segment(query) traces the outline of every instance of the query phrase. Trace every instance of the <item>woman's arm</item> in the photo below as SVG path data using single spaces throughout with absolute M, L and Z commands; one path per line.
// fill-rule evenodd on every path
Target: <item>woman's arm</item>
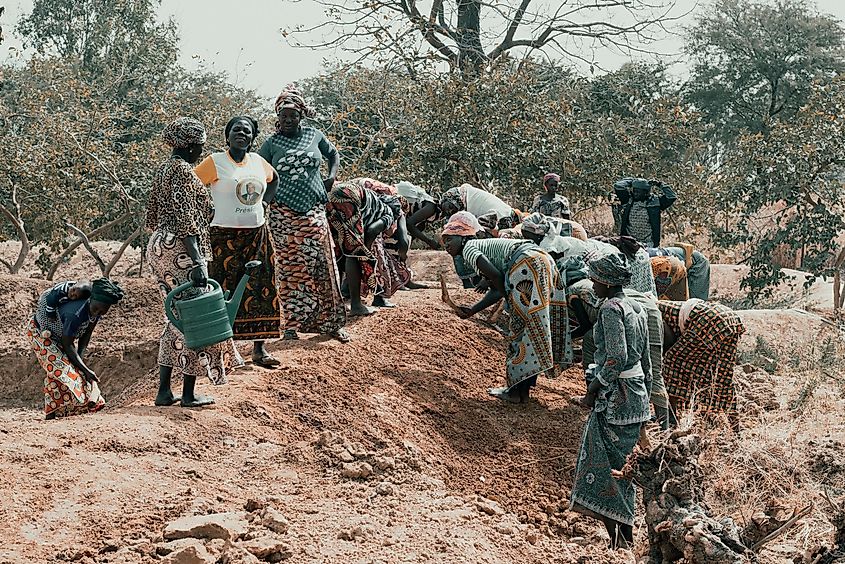
M 593 324 L 587 313 L 582 300 L 578 298 L 572 298 L 570 301 L 569 306 L 572 310 L 578 322 L 578 327 L 571 333 L 571 337 L 574 339 L 580 338 L 587 334 L 593 328 Z
M 61 339 L 61 345 L 63 351 L 72 365 L 76 367 L 87 382 L 99 381 L 95 373 L 85 365 L 77 350 L 73 337 L 63 336 Z
M 437 205 L 432 202 L 425 202 L 417 211 L 409 216 L 406 221 L 409 233 L 412 237 L 420 240 L 427 244 L 432 250 L 438 250 L 442 247 L 439 242 L 425 234 L 425 232 L 418 227 L 424 222 L 435 215 L 437 211 Z
M 496 268 L 485 256 L 479 256 L 477 263 L 477 268 L 481 275 L 490 282 L 490 287 L 482 299 L 473 306 L 469 308 L 464 308 L 465 317 L 469 317 L 478 313 L 495 304 L 505 296 L 504 277 L 503 273 Z
M 273 168 L 273 177 L 271 181 L 267 184 L 267 188 L 264 195 L 263 200 L 268 205 L 274 201 L 278 186 L 279 182 L 279 177 L 277 172 Z
M 77 351 L 79 357 L 82 358 L 87 347 L 90 341 L 94 329 L 96 325 L 96 322 L 90 322 L 84 333 L 80 336 L 78 340 Z
M 402 214 L 397 222 L 397 228 L 394 236 L 397 241 L 397 252 L 399 257 L 402 262 L 406 262 L 411 241 L 408 232 L 406 215 Z
M 182 241 L 188 253 L 192 260 L 193 266 L 190 272 L 190 278 L 195 287 L 205 287 L 208 282 L 208 276 L 207 265 L 199 250 L 197 237 L 193 234 L 183 238 Z
M 626 362 L 628 357 L 624 326 L 622 317 L 623 313 L 620 308 L 606 305 L 599 310 L 603 332 L 605 352 L 605 361 L 603 365 L 597 368 L 596 376 L 589 388 L 591 392 L 596 392 L 603 386 L 608 386 L 617 380 Z
M 328 165 L 328 175 L 326 179 L 324 179 L 324 185 L 327 192 L 331 189 L 337 177 L 339 171 L 340 161 L 340 157 L 339 153 L 333 144 L 320 132 L 321 138 L 318 144 L 319 149 L 326 160 Z

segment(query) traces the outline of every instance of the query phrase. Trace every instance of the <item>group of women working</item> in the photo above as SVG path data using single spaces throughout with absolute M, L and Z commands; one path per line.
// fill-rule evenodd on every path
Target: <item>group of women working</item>
M 475 305 L 459 308 L 458 314 L 465 319 L 505 299 L 510 322 L 506 367 L 506 386 L 488 390 L 492 396 L 511 403 L 525 403 L 539 376 L 553 377 L 573 362 L 573 340 L 581 340 L 586 393 L 572 402 L 591 411 L 582 440 L 571 498 L 571 509 L 598 518 L 606 525 L 614 547 L 631 542 L 636 490 L 630 482 L 613 477 L 611 470 L 620 470 L 640 437 L 643 424 L 653 419 L 666 429 L 675 424 L 677 410 L 693 409 L 708 414 L 725 414 L 734 427 L 737 420 L 733 371 L 738 341 L 744 330 L 740 318 L 727 307 L 697 298 L 680 301 L 658 300 L 657 273 L 648 251 L 629 236 L 582 238 L 560 234 L 558 219 L 534 210 L 515 227 L 500 229 L 497 237 L 472 214 L 464 209 L 451 216 L 441 234 L 448 253 L 456 258 L 456 270 L 485 294 Z M 686 277 L 678 277 L 669 286 L 683 285 L 683 296 L 689 293 Z M 557 198 L 540 196 L 535 202 L 554 202 Z
M 392 186 L 370 179 L 337 182 L 340 154 L 320 130 L 302 123 L 314 113 L 295 88 L 288 88 L 276 99 L 276 131 L 253 153 L 259 123 L 248 115 L 231 118 L 223 131 L 227 149 L 213 153 L 197 164 L 208 137 L 199 121 L 181 117 L 166 127 L 162 136 L 173 152 L 155 174 L 147 208 L 146 225 L 152 234 L 145 252 L 164 296 L 187 281 L 193 283 L 182 299 L 208 292 L 209 277 L 231 291 L 245 273 L 248 261 L 260 260 L 259 271 L 252 271 L 233 326 L 234 339 L 253 341 L 252 362 L 269 368 L 279 363 L 264 345 L 271 338 L 297 339 L 300 333 L 319 333 L 347 343 L 344 289 L 349 295 L 352 316 L 375 313 L 361 299 L 372 293 L 374 307 L 393 307 L 388 298 L 401 287 L 412 287 L 411 273 L 405 263 L 411 238 L 417 238 L 433 248 L 445 247 L 466 283 L 485 293 L 476 304 L 459 309 L 465 319 L 505 299 L 510 322 L 505 386 L 490 389 L 490 395 L 510 403 L 525 403 L 539 376 L 553 377 L 574 362 L 573 340 L 581 339 L 587 390 L 576 403 L 591 410 L 577 466 L 571 507 L 603 520 L 615 545 L 631 541 L 634 507 L 634 485 L 611 476 L 611 469 L 620 469 L 655 407 L 655 417 L 665 428 L 675 422 L 674 410 L 690 408 L 724 412 L 735 422 L 735 398 L 732 375 L 737 343 L 743 329 L 738 317 L 727 308 L 705 301 L 709 290 L 709 266 L 683 248 L 645 249 L 630 237 L 588 238 L 583 226 L 572 220 L 568 199 L 557 193 L 560 177 L 549 173 L 527 216 L 485 190 L 467 184 L 445 191 L 438 200 L 408 181 Z M 48 417 L 94 411 L 105 405 L 94 375 L 82 358 L 97 320 L 122 298 L 122 289 L 106 278 L 87 284 L 68 281 L 42 293 L 27 333 L 45 371 L 45 410 Z M 194 390 L 198 376 L 222 385 L 231 369 L 244 363 L 232 339 L 196 350 L 187 347 L 182 334 L 169 320 L 162 331 L 158 358 L 160 386 L 154 404 L 198 407 L 214 402 Z M 704 299 L 656 301 L 683 283 L 682 299 L 696 293 Z M 439 241 L 425 232 L 428 222 L 447 219 Z M 184 377 L 181 394 L 174 394 L 170 386 L 174 368 Z M 690 280 L 681 256 L 690 263 Z M 328 175 L 320 175 L 325 161 Z

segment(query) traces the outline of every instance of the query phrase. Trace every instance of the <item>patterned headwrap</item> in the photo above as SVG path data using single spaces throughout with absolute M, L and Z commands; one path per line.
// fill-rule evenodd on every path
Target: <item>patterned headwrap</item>
M 547 234 L 551 227 L 551 226 L 546 216 L 538 212 L 535 212 L 530 214 L 522 220 L 522 231 L 525 232 L 543 236 Z
M 284 108 L 292 108 L 298 110 L 303 117 L 312 118 L 316 116 L 316 110 L 307 104 L 301 91 L 294 84 L 290 84 L 283 89 L 276 99 L 274 107 L 276 115 L 279 115 Z M 277 123 L 277 129 L 279 124 Z
M 117 304 L 124 296 L 124 291 L 114 282 L 107 278 L 99 278 L 92 282 L 91 300 L 110 305 Z
M 172 122 L 163 130 L 162 137 L 167 144 L 174 148 L 185 148 L 193 144 L 204 144 L 207 139 L 206 131 L 202 123 L 195 119 L 188 117 L 180 117 Z
M 628 266 L 626 258 L 619 252 L 612 253 L 605 253 L 589 258 L 587 264 L 590 278 L 608 286 L 625 286 L 631 281 L 631 273 Z
M 444 227 L 440 237 L 451 236 L 474 236 L 483 229 L 474 215 L 466 211 L 460 211 L 451 216 L 449 220 Z
M 549 180 L 553 179 L 560 183 L 561 178 L 558 174 L 549 172 L 551 173 L 549 173 L 545 174 L 543 178 L 543 185 L 545 186 Z
M 498 217 L 496 212 L 490 212 L 477 217 L 477 219 L 479 224 L 485 229 L 492 230 L 496 230 L 498 226 Z
M 460 211 L 465 209 L 464 196 L 465 191 L 461 189 L 463 187 L 455 187 L 448 190 L 441 196 L 439 204 L 442 210 L 445 205 L 449 205 Z

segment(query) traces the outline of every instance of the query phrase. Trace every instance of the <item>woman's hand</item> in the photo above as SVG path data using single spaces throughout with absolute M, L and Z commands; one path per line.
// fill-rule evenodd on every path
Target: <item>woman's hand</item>
M 97 375 L 92 370 L 89 369 L 85 370 L 79 370 L 84 379 L 89 383 L 95 382 L 99 382 Z
M 462 319 L 467 319 L 473 316 L 474 314 L 470 308 L 465 306 L 458 306 L 458 310 L 457 312 L 458 316 Z
M 487 292 L 490 288 L 490 284 L 487 279 L 483 279 L 475 286 L 474 291 L 477 293 L 482 294 Z
M 203 288 L 207 286 L 208 282 L 208 275 L 207 266 L 203 263 L 198 264 L 194 265 L 190 273 L 190 278 L 193 283 L 193 287 Z
M 578 397 L 571 398 L 571 403 L 582 408 L 591 410 L 595 407 L 596 397 L 597 397 L 595 393 L 588 392 L 586 395 Z
M 328 192 L 332 189 L 332 188 L 336 180 L 336 178 L 332 176 L 329 176 L 323 180 L 324 187 L 327 193 Z

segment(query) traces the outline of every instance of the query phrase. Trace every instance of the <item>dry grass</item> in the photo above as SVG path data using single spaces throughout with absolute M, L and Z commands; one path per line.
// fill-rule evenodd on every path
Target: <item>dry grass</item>
M 831 543 L 834 528 L 830 521 L 830 507 L 823 497 L 826 491 L 835 499 L 845 498 L 845 425 L 842 381 L 839 377 L 845 364 L 845 347 L 841 341 L 830 340 L 798 350 L 779 353 L 780 363 L 773 369 L 770 354 L 761 355 L 757 370 L 749 374 L 737 370 L 742 429 L 740 435 L 726 435 L 725 427 L 696 422 L 706 443 L 700 462 L 705 474 L 707 501 L 713 515 L 729 515 L 743 528 L 756 515 L 772 507 L 781 507 L 787 512 L 814 504 L 813 512 L 762 550 L 759 561 L 768 563 L 791 562 L 807 550 Z M 770 352 L 764 345 L 758 350 Z

